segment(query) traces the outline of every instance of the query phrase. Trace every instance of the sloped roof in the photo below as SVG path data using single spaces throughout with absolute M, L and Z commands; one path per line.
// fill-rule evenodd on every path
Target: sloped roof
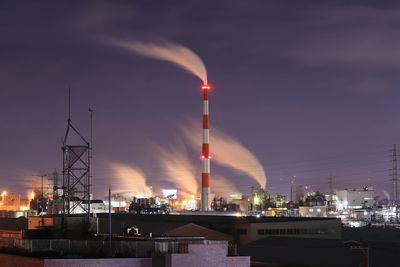
M 205 237 L 206 239 L 215 240 L 227 240 L 231 242 L 233 241 L 233 240 L 232 236 L 213 230 L 193 223 L 189 223 L 184 225 L 168 231 L 164 233 L 164 235 L 174 237 Z

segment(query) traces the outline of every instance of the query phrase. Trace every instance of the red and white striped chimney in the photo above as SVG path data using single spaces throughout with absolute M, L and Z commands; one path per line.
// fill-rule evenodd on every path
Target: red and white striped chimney
M 210 159 L 211 159 L 210 155 L 209 134 L 209 114 L 208 97 L 208 93 L 210 89 L 209 85 L 202 85 L 203 97 L 203 128 L 202 153 L 201 157 L 202 163 L 202 180 L 201 185 L 202 183 L 201 202 L 201 211 L 210 211 L 210 184 L 211 180 L 210 171 Z

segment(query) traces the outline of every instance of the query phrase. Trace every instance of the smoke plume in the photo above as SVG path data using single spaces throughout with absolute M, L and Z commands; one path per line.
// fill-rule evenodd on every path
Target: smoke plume
M 158 154 L 161 168 L 166 176 L 161 178 L 166 181 L 171 182 L 179 189 L 178 194 L 186 198 L 190 198 L 192 195 L 196 196 L 198 190 L 200 173 L 196 171 L 196 168 L 190 160 L 188 156 L 184 147 L 180 148 L 174 147 L 174 149 L 167 149 L 158 147 Z
M 149 43 L 145 43 L 136 41 L 132 41 L 116 39 L 112 39 L 111 43 L 129 50 L 146 57 L 170 62 L 184 69 L 197 77 L 202 80 L 204 84 L 207 84 L 207 72 L 204 64 L 201 58 L 194 52 L 188 48 L 178 44 L 169 42 L 166 42 L 162 44 Z
M 236 186 L 225 177 L 220 175 L 213 175 L 212 178 L 212 182 L 211 187 L 214 194 L 218 197 L 222 195 L 223 196 L 228 196 L 228 194 L 233 193 L 238 193 L 239 191 Z
M 121 194 L 131 194 L 138 197 L 152 197 L 153 193 L 150 187 L 146 183 L 146 179 L 144 173 L 138 168 L 131 166 L 123 164 L 117 163 L 109 163 L 110 166 L 113 172 L 113 183 L 111 184 L 113 188 L 113 192 Z
M 212 131 L 210 144 L 211 148 L 212 161 L 224 166 L 231 168 L 247 175 L 255 180 L 262 188 L 266 188 L 267 180 L 263 166 L 261 164 L 255 156 L 237 140 L 220 130 L 213 128 Z M 201 132 L 194 122 L 188 127 L 182 127 L 183 134 L 191 146 L 195 149 L 199 149 L 201 146 Z
M 387 198 L 386 199 L 390 200 L 391 199 L 390 195 L 386 190 L 382 190 L 383 195 Z

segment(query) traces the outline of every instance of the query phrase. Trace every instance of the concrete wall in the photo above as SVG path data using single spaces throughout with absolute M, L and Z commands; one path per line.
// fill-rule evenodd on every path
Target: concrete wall
M 103 267 L 107 267 L 111 266 L 116 267 L 152 267 L 152 258 L 117 258 L 107 259 L 100 259 L 45 259 L 43 267 Z
M 0 254 L 0 266 L 4 267 L 19 266 L 46 267 L 104 267 L 108 266 L 119 267 L 178 267 L 186 266 L 193 267 L 250 267 L 250 256 L 227 257 L 227 243 L 213 244 L 188 244 L 187 253 L 161 254 L 157 254 L 152 258 L 105 258 L 53 259 L 39 259 L 2 254 Z
M 248 256 L 236 256 L 234 257 L 227 257 L 226 260 L 226 266 L 229 267 L 249 267 L 250 265 L 250 257 Z
M 243 256 L 241 257 L 227 257 L 227 244 L 214 244 L 210 245 L 196 244 L 189 244 L 188 250 L 188 254 L 171 254 L 167 255 L 166 263 L 165 267 L 179 267 L 183 266 L 198 267 L 232 267 L 230 266 L 239 267 L 250 267 L 250 257 Z

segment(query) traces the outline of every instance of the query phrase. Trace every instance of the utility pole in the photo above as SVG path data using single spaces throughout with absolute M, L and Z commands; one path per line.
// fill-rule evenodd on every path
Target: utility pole
M 398 150 L 396 144 L 393 145 L 392 154 L 392 167 L 391 171 L 392 171 L 391 175 L 392 177 L 393 189 L 392 191 L 393 195 L 392 199 L 392 204 L 395 208 L 396 212 L 396 222 L 398 222 L 398 177 L 398 173 L 397 154 Z
M 44 177 L 48 177 L 47 176 L 46 174 L 43 174 L 39 175 L 33 175 L 31 176 L 41 177 L 41 188 L 40 186 L 41 190 L 40 203 L 40 213 L 44 212 L 43 211 L 44 197 Z
M 290 183 L 290 202 L 294 203 L 293 202 L 293 187 L 296 176 L 294 175 L 292 178 L 291 182 Z
M 112 226 L 111 221 L 112 223 L 111 216 L 111 186 L 109 186 L 109 193 L 108 197 L 109 203 L 109 245 L 108 243 L 109 247 L 109 254 L 112 255 Z
M 88 163 L 89 167 L 92 163 L 93 157 L 93 108 L 92 110 L 89 106 L 88 110 L 90 114 L 90 136 L 88 156 Z M 88 189 L 87 187 L 89 197 L 88 214 L 89 215 L 87 219 L 88 219 L 88 224 L 90 224 L 89 218 L 90 220 L 91 204 L 91 183 L 92 177 L 91 170 L 92 169 L 88 168 Z
M 333 189 L 333 177 L 331 174 L 329 177 L 329 185 L 330 201 L 330 208 L 334 207 L 333 206 L 333 192 L 334 194 Z
M 293 200 L 293 179 L 290 184 L 290 202 L 294 201 Z

